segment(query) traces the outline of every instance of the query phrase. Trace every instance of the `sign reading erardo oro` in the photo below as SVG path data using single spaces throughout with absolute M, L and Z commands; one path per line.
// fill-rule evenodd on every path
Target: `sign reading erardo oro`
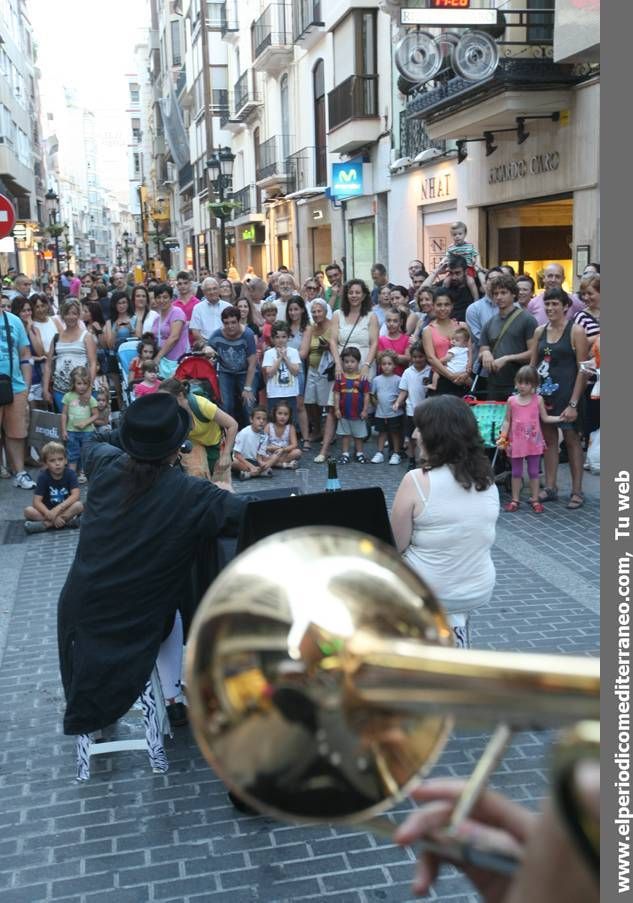
M 530 175 L 541 175 L 558 170 L 560 163 L 560 155 L 558 151 L 535 154 L 527 159 L 515 160 L 489 168 L 488 184 L 499 184 L 524 178 Z

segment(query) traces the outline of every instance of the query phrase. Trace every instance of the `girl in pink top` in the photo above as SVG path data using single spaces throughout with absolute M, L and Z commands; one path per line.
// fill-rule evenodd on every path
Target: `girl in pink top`
M 497 444 L 501 447 L 507 447 L 512 467 L 512 500 L 504 506 L 504 511 L 515 512 L 519 509 L 524 460 L 526 460 L 531 493 L 529 503 L 535 513 L 541 513 L 545 510 L 538 498 L 539 488 L 539 459 L 546 447 L 541 430 L 541 422 L 554 424 L 560 422 L 560 417 L 547 415 L 542 397 L 537 394 L 538 376 L 536 370 L 527 364 L 518 370 L 515 380 L 515 388 L 518 394 L 513 395 L 508 399 L 507 412 Z
M 391 350 L 396 354 L 396 364 L 394 368 L 394 374 L 399 376 L 403 374 L 405 368 L 409 366 L 410 360 L 409 348 L 411 341 L 411 337 L 402 330 L 402 317 L 400 312 L 394 308 L 390 308 L 385 315 L 385 325 L 387 330 L 387 334 L 383 336 L 379 336 L 378 343 L 378 351 Z
M 135 385 L 133 390 L 134 398 L 138 398 L 142 396 L 156 393 L 160 387 L 158 368 L 154 360 L 142 362 L 143 380 Z

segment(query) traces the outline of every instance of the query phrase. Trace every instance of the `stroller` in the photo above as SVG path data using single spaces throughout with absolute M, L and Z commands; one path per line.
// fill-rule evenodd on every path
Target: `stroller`
M 133 387 L 129 382 L 129 368 L 132 361 L 138 353 L 138 348 L 139 342 L 138 338 L 126 340 L 120 344 L 116 352 L 119 372 L 119 376 L 121 387 L 121 396 L 123 400 L 124 407 L 129 406 L 133 399 L 132 393 Z
M 506 453 L 496 445 L 507 410 L 507 402 L 483 401 L 476 400 L 473 395 L 463 398 L 469 405 L 477 422 L 481 437 L 487 450 L 494 450 L 491 460 L 491 465 L 495 478 L 495 483 L 504 485 L 508 489 L 511 472 Z
M 219 405 L 221 401 L 221 395 L 215 366 L 206 355 L 200 352 L 189 352 L 180 357 L 177 368 L 174 375 L 176 379 L 188 381 L 192 386 L 193 391 L 198 391 L 211 401 Z

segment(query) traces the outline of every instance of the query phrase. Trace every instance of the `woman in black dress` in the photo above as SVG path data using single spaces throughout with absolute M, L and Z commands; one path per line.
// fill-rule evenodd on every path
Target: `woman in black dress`
M 583 505 L 584 497 L 582 493 L 583 455 L 581 443 L 582 427 L 581 406 L 585 385 L 585 376 L 579 364 L 588 358 L 588 343 L 584 328 L 567 320 L 566 313 L 572 301 L 562 289 L 555 288 L 545 291 L 544 304 L 548 322 L 535 330 L 535 342 L 531 363 L 541 375 L 541 391 L 548 414 L 561 416 L 559 427 L 562 431 L 568 454 L 571 475 L 572 489 L 567 508 L 576 509 Z M 539 496 L 542 503 L 558 499 L 557 476 L 559 453 L 557 426 L 542 424 L 543 435 L 547 446 L 544 456 L 545 486 Z

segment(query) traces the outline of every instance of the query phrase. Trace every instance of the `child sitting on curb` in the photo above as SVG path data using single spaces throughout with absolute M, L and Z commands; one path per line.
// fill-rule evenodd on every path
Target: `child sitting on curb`
M 42 448 L 41 455 L 43 469 L 37 481 L 32 504 L 24 509 L 25 531 L 30 534 L 45 532 L 50 529 L 75 528 L 79 526 L 80 516 L 83 510 L 76 472 L 68 466 L 66 451 L 61 443 L 50 441 Z

